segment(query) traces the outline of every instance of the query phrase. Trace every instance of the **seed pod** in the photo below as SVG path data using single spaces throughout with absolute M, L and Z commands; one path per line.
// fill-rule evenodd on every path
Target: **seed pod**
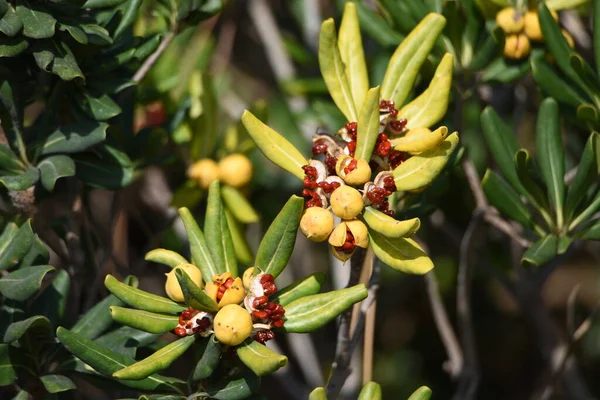
M 270 298 L 270 301 L 278 303 L 284 307 L 293 301 L 300 298 L 318 293 L 325 279 L 325 274 L 317 272 L 301 279 L 282 289 L 275 295 Z
M 250 267 L 244 271 L 242 279 L 244 288 L 248 291 L 251 282 L 254 276 L 255 267 Z
M 126 308 L 115 306 L 110 306 L 110 312 L 113 320 L 120 323 L 146 332 L 155 333 L 163 333 L 173 330 L 178 324 L 179 317 Z
M 288 332 L 299 333 L 306 333 L 314 331 L 320 328 L 339 315 L 354 304 L 363 300 L 367 297 L 368 293 L 366 286 L 363 283 L 349 288 L 303 297 L 286 305 L 285 324 L 282 329 Z
M 378 383 L 371 381 L 364 385 L 358 396 L 357 400 L 382 400 L 382 392 L 381 387 Z
M 333 213 L 342 219 L 353 219 L 363 210 L 364 204 L 362 196 L 358 190 L 349 186 L 343 186 L 333 191 L 330 200 Z
M 524 34 L 511 34 L 506 37 L 505 41 L 504 52 L 504 56 L 511 59 L 519 60 L 524 58 L 528 56 L 531 50 L 531 46 L 528 37 Z
M 252 340 L 244 343 L 237 348 L 237 355 L 244 364 L 258 376 L 261 376 L 273 373 L 282 367 L 286 365 L 288 360 L 286 356 L 281 355 L 270 349 L 264 345 Z
M 192 379 L 196 381 L 210 377 L 218 364 L 222 354 L 221 343 L 216 339 L 213 333 L 204 343 L 204 348 L 202 352 L 202 356 L 199 358 L 192 375 Z
M 206 189 L 209 187 L 210 183 L 219 178 L 219 168 L 217 164 L 214 160 L 210 159 L 202 159 L 197 161 L 190 166 L 187 171 L 187 176 L 191 179 L 195 181 L 201 188 Z
M 235 346 L 241 343 L 249 337 L 252 331 L 253 327 L 252 319 L 248 311 L 236 304 L 229 304 L 222 308 L 215 316 L 213 324 L 216 338 L 222 343 L 228 345 Z
M 539 20 L 539 16 L 537 11 L 528 11 L 524 17 L 524 32 L 530 40 L 539 41 L 543 41 L 543 36 Z M 558 21 L 558 16 L 557 12 L 553 10 L 549 10 L 551 14 L 555 21 Z
M 148 357 L 134 364 L 113 373 L 112 376 L 118 379 L 143 379 L 157 371 L 167 368 L 171 363 L 182 355 L 195 341 L 195 336 L 192 335 L 181 338 L 160 349 Z
M 363 158 L 355 159 L 349 156 L 343 155 L 338 158 L 336 165 L 336 172 L 339 177 L 343 179 L 346 184 L 351 185 L 359 186 L 363 185 L 371 179 L 372 172 L 368 162 Z
M 194 264 L 181 264 L 175 267 L 173 270 L 166 274 L 167 278 L 165 284 L 165 290 L 168 296 L 173 300 L 177 302 L 184 302 L 184 295 L 181 288 L 176 275 L 176 271 L 179 270 L 185 271 L 192 281 L 194 283 L 200 288 L 202 287 L 202 276 L 200 271 Z
M 185 309 L 185 307 L 176 303 L 169 299 L 164 297 L 155 295 L 132 287 L 120 282 L 111 275 L 107 275 L 105 279 L 105 285 L 107 289 L 125 303 L 136 308 L 147 311 L 161 313 L 168 313 L 172 314 L 179 313 Z
M 506 34 L 513 34 L 518 33 L 522 31 L 524 26 L 524 20 L 523 16 L 519 13 L 512 7 L 508 7 L 501 10 L 497 13 L 496 18 L 496 22 L 502 29 Z
M 305 236 L 312 241 L 319 242 L 326 240 L 329 235 L 332 231 L 334 227 L 334 219 L 331 212 L 321 207 L 311 207 L 306 209 L 300 222 L 300 229 Z
M 242 302 L 246 294 L 242 281 L 239 277 L 234 279 L 233 280 L 232 275 L 229 271 L 225 273 L 213 276 L 212 282 L 206 282 L 205 293 L 218 304 L 219 308 L 221 308 L 229 304 L 238 304 Z
M 245 155 L 237 153 L 236 154 L 232 154 L 222 159 L 218 164 L 219 174 L 219 179 L 225 184 L 238 188 L 242 187 L 249 183 L 252 177 L 253 169 L 252 163 L 250 161 Z
M 342 221 L 333 231 L 329 238 L 329 242 L 331 250 L 335 257 L 344 262 L 348 260 L 352 255 L 357 247 L 365 248 L 369 246 L 368 230 L 366 226 L 362 221 L 356 220 Z

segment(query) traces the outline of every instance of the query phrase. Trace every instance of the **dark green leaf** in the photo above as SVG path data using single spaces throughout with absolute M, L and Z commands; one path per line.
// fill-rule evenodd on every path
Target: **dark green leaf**
M 66 270 L 60 270 L 56 275 L 51 285 L 50 284 L 34 302 L 31 307 L 32 312 L 38 315 L 43 315 L 47 317 L 52 326 L 56 327 L 59 323 L 64 313 L 69 294 L 70 282 L 70 276 Z
M 96 96 L 86 90 L 77 93 L 74 97 L 77 105 L 84 111 L 87 116 L 94 120 L 102 121 L 107 120 L 120 114 L 122 110 L 120 106 L 108 95 L 104 94 Z
M 30 38 L 37 39 L 49 38 L 54 36 L 56 20 L 51 14 L 51 13 L 37 3 L 32 3 L 27 0 L 16 0 L 16 12 L 23 24 L 23 35 Z
M 66 24 L 62 22 L 60 23 L 59 24 L 59 30 L 62 31 L 67 31 L 71 36 L 74 39 L 78 42 L 82 44 L 87 44 L 88 42 L 88 38 L 84 30 L 78 26 Z
M 600 220 L 596 220 L 590 227 L 586 229 L 581 237 L 582 239 L 587 240 L 600 240 Z
M 231 236 L 225 215 L 223 202 L 221 194 L 219 181 L 215 181 L 210 184 L 207 205 L 204 227 L 204 231 L 206 239 L 206 243 L 219 272 L 231 272 L 234 277 L 237 276 L 237 264 Z
M 65 376 L 61 375 L 47 375 L 39 377 L 47 392 L 52 393 L 57 393 L 66 391 L 76 389 L 76 386 L 72 380 Z
M 113 42 L 112 38 L 111 38 L 109 33 L 106 29 L 99 25 L 93 24 L 82 24 L 80 26 L 86 34 L 88 38 L 89 43 L 102 46 L 112 44 Z
M 260 385 L 260 378 L 252 373 L 240 376 L 236 376 L 216 382 L 210 382 L 210 384 L 207 391 L 211 399 L 222 400 L 239 400 L 246 399 L 258 390 Z
M 523 254 L 522 263 L 529 263 L 539 267 L 544 265 L 550 261 L 556 256 L 558 249 L 558 239 L 553 233 L 540 239 L 535 243 Z
M 14 235 L 13 239 L 4 247 L 0 251 L 0 271 L 16 266 L 22 258 L 27 254 L 31 247 L 34 239 L 34 235 L 31 226 L 31 220 L 26 221 Z
M 585 197 L 584 196 L 598 177 L 600 173 L 599 166 L 597 162 L 597 157 L 600 157 L 600 134 L 597 132 L 592 132 L 587 141 L 577 168 L 577 172 L 568 190 L 565 206 L 566 219 L 571 219 L 577 207 Z
M 48 248 L 42 240 L 39 237 L 36 233 L 31 247 L 29 251 L 22 259 L 20 266 L 21 268 L 35 265 L 39 265 L 48 264 L 50 255 Z
M 35 334 L 47 335 L 51 335 L 51 328 L 50 323 L 46 317 L 36 315 L 25 320 L 12 323 L 8 328 L 5 333 L 3 341 L 6 343 L 11 343 L 19 339 L 30 331 Z
M 134 22 L 139 12 L 139 10 L 143 0 L 128 0 L 127 5 L 123 13 L 123 15 L 118 25 L 115 29 L 112 36 L 115 40 L 119 38 Z
M 221 343 L 217 340 L 213 334 L 201 343 L 202 348 L 200 350 L 202 354 L 197 363 L 192 374 L 192 379 L 196 381 L 210 377 L 218 364 L 222 354 Z
M 34 185 L 38 180 L 40 175 L 40 171 L 36 167 L 32 167 L 19 175 L 10 175 L 0 176 L 0 182 L 8 189 L 15 191 L 22 191 L 27 189 Z
M 491 62 L 494 57 L 500 53 L 500 50 L 503 45 L 503 41 L 499 42 L 494 35 L 490 32 L 486 37 L 485 41 L 475 52 L 472 59 L 468 65 L 468 69 L 472 71 L 477 71 L 487 66 Z
M 13 57 L 25 51 L 28 47 L 28 41 L 24 38 L 19 36 L 17 37 L 8 37 L 0 36 L 0 58 L 7 57 Z
M 0 17 L 0 32 L 10 37 L 14 37 L 23 28 L 23 24 L 13 7 L 10 4 L 7 11 L 1 19 Z
M 523 76 L 529 71 L 530 65 L 526 60 L 519 62 L 512 62 L 502 57 L 500 57 L 490 63 L 484 71 L 481 80 L 484 82 L 498 82 L 505 83 L 512 82 Z
M 38 163 L 37 167 L 39 168 L 41 176 L 41 182 L 45 189 L 49 191 L 53 191 L 57 180 L 62 177 L 69 177 L 75 175 L 75 164 L 72 158 L 66 155 L 55 155 L 46 158 Z
M 195 284 L 183 269 L 176 269 L 175 272 L 176 276 L 185 298 L 185 303 L 191 307 L 198 310 L 210 312 L 214 312 L 218 311 L 217 303 Z
M 163 335 L 160 334 L 150 333 L 127 326 L 124 326 L 98 337 L 95 341 L 96 343 L 106 348 L 135 359 L 137 348 L 145 346 L 154 342 Z
M 269 227 L 260 243 L 257 253 L 255 264 L 259 269 L 276 277 L 280 274 L 287 264 L 294 248 L 297 232 L 304 207 L 304 200 L 297 196 L 292 196 L 287 202 Z
M 556 222 L 559 228 L 564 224 L 564 198 L 565 188 L 564 184 L 565 166 L 564 150 L 562 143 L 560 126 L 558 105 L 555 100 L 551 98 L 547 98 L 542 103 L 539 111 L 536 132 L 536 136 L 537 158 L 540 165 L 541 173 L 543 179 L 546 185 L 551 203 L 554 207 L 556 214 Z
M 385 47 L 394 47 L 401 43 L 404 38 L 404 36 L 390 28 L 383 18 L 363 4 L 362 2 L 357 1 L 355 2 L 357 9 L 359 18 L 360 26 L 364 32 L 381 45 Z
M 76 165 L 76 176 L 91 186 L 114 190 L 122 188 L 130 184 L 134 177 L 134 169 L 127 155 L 110 146 L 104 145 L 93 153 L 88 153 L 75 156 L 74 158 Z
M 86 312 L 72 328 L 71 331 L 89 339 L 94 339 L 111 326 L 113 322 L 109 309 L 112 306 L 123 306 L 126 304 L 114 295 L 110 294 L 92 308 Z
M 12 362 L 10 358 L 10 346 L 6 344 L 0 344 L 0 386 L 7 386 L 13 383 L 17 379 L 17 375 L 15 369 Z
M 43 266 L 38 266 L 23 268 L 17 270 L 3 277 L 0 281 L 0 293 L 5 297 L 16 300 L 25 301 L 35 294 L 40 288 L 43 280 L 47 273 L 55 270 L 55 268 L 49 265 L 41 265 Z
M 84 121 L 67 125 L 55 131 L 45 139 L 40 155 L 46 155 L 56 153 L 76 153 L 81 152 L 105 140 L 106 136 L 106 130 L 109 124 L 92 121 Z
M 178 210 L 180 216 L 184 224 L 189 242 L 192 261 L 192 263 L 200 268 L 204 282 L 208 282 L 212 281 L 212 276 L 220 273 L 220 269 L 215 264 L 210 253 L 204 234 L 198 225 L 196 221 L 187 208 L 183 207 Z
M 576 107 L 587 102 L 573 87 L 554 72 L 544 59 L 546 54 L 545 52 L 542 51 L 533 53 L 530 60 L 531 64 L 533 77 L 542 89 L 551 96 L 562 102 L 570 105 L 576 108 Z
M 155 51 L 161 42 L 162 36 L 161 34 L 155 34 L 155 35 L 147 37 L 144 42 L 137 47 L 134 56 L 135 59 L 141 62 L 143 61 Z
M 14 152 L 6 145 L 0 145 L 0 169 L 5 171 L 15 173 L 21 172 L 25 169 L 22 164 L 18 159 Z
M 518 177 L 520 182 L 530 195 L 529 198 L 532 203 L 539 209 L 547 210 L 549 207 L 545 191 L 543 190 L 533 178 L 534 171 L 528 150 L 520 149 L 515 155 L 515 164 Z
M 482 188 L 489 202 L 510 218 L 520 223 L 524 226 L 531 226 L 532 220 L 532 216 L 530 212 L 522 202 L 517 192 L 498 175 L 492 171 L 488 169 L 482 180 Z
M 51 72 L 57 75 L 62 79 L 67 81 L 79 78 L 85 79 L 70 48 L 69 48 L 65 42 L 60 42 L 60 45 L 54 44 L 54 60 L 52 65 Z
M 0 338 L 3 338 L 5 333 L 13 322 L 23 319 L 25 314 L 23 308 L 25 305 L 24 303 L 8 299 L 5 299 L 2 308 L 0 308 Z
M 82 8 L 89 8 L 93 9 L 100 8 L 104 8 L 115 7 L 128 0 L 87 0 L 82 6 Z

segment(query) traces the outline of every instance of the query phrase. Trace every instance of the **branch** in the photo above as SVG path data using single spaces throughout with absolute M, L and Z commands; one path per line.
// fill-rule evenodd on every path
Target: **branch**
M 174 25 L 172 29 L 164 36 L 161 42 L 154 52 L 148 57 L 136 72 L 133 77 L 133 82 L 139 83 L 146 75 L 172 41 L 175 38 L 177 30 L 177 25 Z

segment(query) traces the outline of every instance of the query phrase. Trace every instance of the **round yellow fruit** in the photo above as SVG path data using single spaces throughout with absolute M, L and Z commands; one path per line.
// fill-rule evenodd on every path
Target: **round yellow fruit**
M 503 31 L 508 34 L 518 33 L 522 31 L 524 26 L 524 17 L 513 8 L 509 7 L 510 8 L 505 8 L 498 12 L 496 16 L 496 21 Z
M 239 344 L 249 337 L 252 331 L 253 327 L 252 319 L 248 311 L 239 305 L 231 304 L 222 308 L 216 315 L 213 322 L 213 325 L 216 338 L 223 344 L 234 346 Z
M 253 166 L 250 160 L 243 154 L 235 153 L 237 154 L 232 154 L 222 159 L 218 164 L 219 178 L 223 183 L 236 188 L 242 187 L 249 183 L 252 177 L 253 171 Z
M 330 198 L 331 207 L 334 214 L 342 219 L 354 219 L 363 210 L 364 204 L 362 196 L 358 190 L 349 186 L 341 186 L 333 191 Z
M 187 176 L 191 179 L 197 182 L 201 188 L 206 189 L 214 180 L 218 179 L 218 165 L 214 160 L 210 159 L 202 159 L 197 161 L 190 166 L 187 171 Z
M 340 156 L 336 163 L 336 173 L 346 184 L 358 186 L 363 185 L 371 179 L 372 172 L 368 162 L 363 158 L 355 159 L 349 156 Z M 347 168 L 353 168 L 346 173 Z
M 177 302 L 184 302 L 184 295 L 178 281 L 176 274 L 177 269 L 183 270 L 198 287 L 202 288 L 202 275 L 199 269 L 195 265 L 191 264 L 181 264 L 172 269 L 169 273 L 165 274 L 167 277 L 165 285 L 165 290 L 169 298 Z
M 326 240 L 329 235 L 332 231 L 334 227 L 334 221 L 333 214 L 329 211 L 320 207 L 311 207 L 306 209 L 300 222 L 300 228 L 303 234 L 312 241 L 319 242 Z
M 504 49 L 504 53 L 505 57 L 516 60 L 522 59 L 528 56 L 531 50 L 530 42 L 527 36 L 523 34 L 513 34 L 506 37 Z

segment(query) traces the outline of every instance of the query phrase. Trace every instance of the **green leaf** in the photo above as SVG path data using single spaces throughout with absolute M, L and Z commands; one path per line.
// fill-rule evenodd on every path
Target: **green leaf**
M 420 222 L 419 218 L 415 218 L 408 220 L 400 221 L 393 218 L 384 213 L 377 210 L 370 206 L 366 206 L 363 212 L 362 217 L 369 228 L 378 233 L 390 238 L 407 237 L 412 235 L 417 232 L 420 227 Z
M 0 293 L 5 297 L 20 301 L 25 301 L 35 294 L 40 289 L 43 279 L 47 273 L 55 270 L 55 268 L 49 265 L 41 265 L 43 266 L 38 266 L 23 268 L 17 270 L 3 277 L 0 281 Z
M 50 38 L 50 37 L 54 36 L 56 20 L 51 14 L 51 13 L 36 3 L 33 4 L 27 0 L 16 0 L 16 12 L 23 24 L 23 35 L 29 38 L 36 39 Z
M 383 17 L 376 12 L 372 10 L 362 2 L 354 0 L 353 2 L 356 6 L 360 23 L 360 26 L 364 32 L 383 47 L 395 47 L 404 39 L 404 35 L 391 28 Z
M 545 2 L 548 7 L 553 10 L 557 11 L 565 9 L 575 9 L 583 5 L 590 0 L 546 0 Z
M 154 34 L 156 35 L 149 36 L 145 38 L 143 43 L 138 46 L 134 55 L 134 58 L 139 61 L 142 62 L 148 58 L 159 46 L 164 35 L 160 34 Z
M 247 239 L 245 225 L 240 222 L 233 217 L 230 211 L 226 207 L 225 212 L 227 223 L 232 237 L 235 255 L 239 262 L 246 265 L 250 265 L 254 259 L 254 256 Z
M 12 362 L 10 358 L 10 354 L 11 346 L 4 344 L 0 344 L 0 386 L 7 386 L 13 383 L 17 378 L 15 367 Z
M 210 377 L 217 366 L 221 357 L 222 353 L 221 343 L 216 338 L 214 334 L 201 343 L 202 348 L 200 350 L 201 354 L 192 374 L 193 381 L 196 381 Z
M 142 360 L 136 363 L 113 373 L 112 376 L 118 379 L 137 379 L 137 380 L 146 378 L 157 371 L 167 368 L 171 363 L 184 354 L 187 349 L 195 342 L 195 336 L 193 335 L 181 338 L 164 347 Z
M 104 144 L 95 148 L 93 152 L 75 155 L 73 158 L 76 164 L 76 176 L 90 186 L 113 190 L 121 189 L 129 185 L 133 181 L 135 171 L 130 159 L 126 154 L 110 146 Z
M 319 37 L 318 56 L 319 64 L 322 75 L 333 101 L 346 117 L 348 121 L 357 121 L 358 115 L 356 109 L 350 84 L 347 78 L 346 66 L 345 66 L 341 56 L 336 35 L 336 29 L 334 20 L 330 18 L 322 23 Z
M 88 44 L 88 38 L 84 30 L 78 26 L 67 24 L 61 21 L 58 26 L 60 31 L 64 31 L 68 32 L 73 39 L 82 44 Z
M 19 175 L 10 175 L 0 176 L 0 181 L 7 189 L 15 191 L 22 191 L 27 189 L 34 185 L 38 180 L 40 175 L 40 171 L 37 168 L 31 167 L 21 174 Z
M 489 202 L 495 206 L 501 212 L 510 218 L 520 223 L 524 226 L 531 227 L 533 218 L 528 208 L 522 202 L 518 193 L 497 174 L 488 168 L 482 180 L 482 188 Z
M 258 273 L 258 269 L 277 277 L 286 266 L 293 251 L 295 244 L 297 232 L 304 207 L 304 202 L 303 198 L 293 195 L 286 203 L 267 230 L 261 241 L 256 255 L 255 266 L 259 268 L 254 272 Z
M 325 275 L 320 272 L 316 272 L 296 281 L 289 285 L 281 289 L 274 295 L 270 297 L 270 301 L 276 302 L 280 304 L 284 307 L 288 304 L 295 300 L 309 295 L 313 295 L 319 293 L 323 283 L 325 280 Z
M 213 276 L 219 274 L 220 270 L 214 262 L 210 252 L 204 235 L 202 231 L 188 209 L 184 207 L 178 210 L 180 216 L 184 224 L 190 245 L 190 248 L 192 263 L 200 269 L 204 282 L 211 282 Z
M 115 372 L 135 363 L 135 360 L 131 358 L 108 349 L 82 336 L 72 332 L 60 326 L 56 333 L 61 343 L 72 353 L 99 373 L 110 376 Z M 182 393 L 179 387 L 182 381 L 154 374 L 143 380 L 120 380 L 119 382 L 127 386 L 139 389 L 152 391 L 155 390 L 167 390 L 171 392 Z
M 241 345 L 237 347 L 236 352 L 241 361 L 258 376 L 261 376 L 273 373 L 286 365 L 288 360 L 286 356 L 281 355 L 270 349 L 264 345 L 253 340 L 248 340 Z
M 581 236 L 581 239 L 586 240 L 600 240 L 600 220 L 596 220 L 592 225 L 587 228 Z
M 530 67 L 530 63 L 525 60 L 519 62 L 508 60 L 501 56 L 500 56 L 489 64 L 482 74 L 481 78 L 482 82 L 493 82 L 508 83 L 516 81 L 527 73 Z
M 306 159 L 288 140 L 256 118 L 252 113 L 246 110 L 243 114 L 241 119 L 244 126 L 258 147 L 265 156 L 279 167 L 289 172 L 300 179 L 304 179 L 305 174 L 301 166 L 309 164 Z
M 573 180 L 568 189 L 565 205 L 565 213 L 567 219 L 571 219 L 577 207 L 584 199 L 586 193 L 597 179 L 600 172 L 600 166 L 597 161 L 597 158 L 600 157 L 600 134 L 597 132 L 592 132 L 588 138 L 582 154 L 577 168 L 577 172 Z
M 167 315 L 140 310 L 133 309 L 116 306 L 111 306 L 110 310 L 113 320 L 121 324 L 129 326 L 133 328 L 139 329 L 145 332 L 154 333 L 164 333 L 173 330 L 178 324 L 179 316 Z
M 99 25 L 93 24 L 81 24 L 80 26 L 84 31 L 88 37 L 88 43 L 103 46 L 108 45 L 114 43 L 109 33 L 106 29 Z
M 426 386 L 423 386 L 419 388 L 414 392 L 413 393 L 408 400 L 430 400 L 431 396 L 432 396 L 432 392 L 430 388 Z
M 558 106 L 555 100 L 551 98 L 547 98 L 541 104 L 538 116 L 538 120 L 536 130 L 536 136 L 537 158 L 540 165 L 541 174 L 548 190 L 549 197 L 556 213 L 556 223 L 560 229 L 564 223 L 564 202 L 565 186 L 564 182 L 565 168 L 565 161 L 561 135 Z
M 96 95 L 86 90 L 82 90 L 74 95 L 75 104 L 82 109 L 87 116 L 94 120 L 100 121 L 104 121 L 119 115 L 122 111 L 120 106 L 107 94 Z
M 45 375 L 40 377 L 42 383 L 47 392 L 52 393 L 57 393 L 66 391 L 76 389 L 76 385 L 72 380 L 65 376 L 61 375 Z
M 442 170 L 457 146 L 459 141 L 457 132 L 450 134 L 440 145 L 432 149 L 411 157 L 393 170 L 394 180 L 398 191 L 404 191 L 422 188 L 432 183 Z
M 540 239 L 531 246 L 522 256 L 522 263 L 528 263 L 540 267 L 551 261 L 556 256 L 558 249 L 558 239 L 556 235 L 550 234 Z
M 308 400 L 327 400 L 327 396 L 325 388 L 321 387 L 316 387 L 310 394 Z
M 156 249 L 151 251 L 146 254 L 145 259 L 147 261 L 164 264 L 173 268 L 181 264 L 185 264 L 190 263 L 185 258 L 178 253 L 174 251 L 165 249 Z
M 357 400 L 382 400 L 382 393 L 381 386 L 375 382 L 371 381 L 364 385 L 358 396 Z
M 219 272 L 231 272 L 234 277 L 237 276 L 237 262 L 233 248 L 233 244 L 227 223 L 220 188 L 220 183 L 218 180 L 212 182 L 209 186 L 204 228 L 206 243 Z
M 446 113 L 450 96 L 450 90 L 452 82 L 453 62 L 453 56 L 447 53 L 441 60 L 427 89 L 415 99 L 404 106 L 398 113 L 399 118 L 405 118 L 407 121 L 406 129 L 410 129 L 423 127 L 428 128 L 439 122 Z
M 21 53 L 27 49 L 29 44 L 25 38 L 19 36 L 17 37 L 0 37 L 0 58 L 7 57 L 13 57 Z M 1 19 L 0 22 L 1 25 Z
M 533 205 L 541 211 L 548 210 L 549 208 L 547 197 L 545 192 L 533 178 L 533 170 L 532 163 L 530 160 L 530 156 L 528 151 L 524 149 L 520 149 L 515 155 L 515 164 L 519 180 L 523 187 L 529 194 L 529 198 Z
M 122 36 L 125 31 L 135 22 L 135 20 L 139 13 L 141 5 L 143 0 L 128 0 L 121 19 L 119 23 L 115 29 L 112 36 L 115 40 Z
M 6 246 L 0 249 L 0 271 L 11 268 L 17 265 L 22 258 L 27 254 L 31 247 L 34 239 L 34 235 L 31 226 L 31 220 L 27 220 L 18 230 L 14 235 L 14 236 Z
M 593 45 L 593 51 L 594 55 L 597 74 L 600 76 L 600 3 L 598 0 L 594 0 L 593 3 L 592 29 Z
M 30 331 L 34 334 L 47 335 L 51 335 L 51 329 L 49 320 L 45 317 L 37 315 L 21 321 L 15 322 L 10 325 L 6 331 L 3 339 L 4 343 L 11 343 L 18 340 Z
M 219 308 L 216 302 L 210 297 L 199 287 L 194 283 L 186 272 L 180 268 L 175 270 L 176 277 L 184 295 L 185 301 L 186 304 L 195 309 L 208 312 L 216 312 Z
M 106 348 L 124 355 L 134 358 L 139 347 L 142 347 L 153 343 L 163 335 L 150 333 L 126 326 L 122 326 L 97 338 L 94 342 Z
M 383 262 L 393 269 L 407 273 L 421 275 L 426 273 L 431 270 L 434 266 L 431 260 L 421 248 L 414 240 L 407 238 L 390 238 L 373 231 L 369 232 L 370 243 L 376 256 Z
M 0 169 L 8 172 L 17 173 L 21 172 L 24 168 L 22 163 L 18 159 L 14 152 L 6 145 L 0 145 Z
M 381 87 L 381 98 L 394 101 L 397 107 L 403 105 L 412 89 L 414 83 L 421 67 L 433 47 L 436 40 L 442 31 L 446 23 L 445 19 L 442 15 L 431 13 L 426 16 L 405 39 L 395 51 L 388 65 Z
M 23 23 L 12 6 L 10 4 L 7 11 L 1 19 L 0 17 L 0 32 L 10 37 L 14 37 L 18 33 L 20 32 L 23 27 Z
M 419 153 L 437 148 L 448 135 L 448 128 L 444 126 L 441 126 L 433 131 L 433 132 L 426 128 L 417 128 L 410 131 L 406 135 L 396 138 L 392 138 L 390 142 L 395 150 L 412 153 Z
M 50 254 L 48 248 L 44 242 L 40 239 L 38 235 L 34 234 L 34 239 L 31 247 L 29 251 L 26 255 L 22 260 L 20 266 L 21 268 L 25 267 L 29 267 L 34 265 L 38 265 L 47 264 L 50 258 Z
M 92 121 L 82 121 L 80 122 L 64 126 L 56 130 L 45 139 L 42 145 L 42 149 L 40 155 L 45 155 L 57 153 L 66 153 L 68 154 L 81 152 L 105 140 L 106 138 L 106 130 L 109 124 Z
M 254 393 L 257 392 L 260 386 L 260 378 L 252 373 L 248 373 L 248 374 L 229 377 L 216 382 L 209 382 L 209 384 L 207 392 L 211 399 L 222 400 L 237 400 L 246 399 Z
M 345 67 L 346 78 L 351 92 L 355 109 L 357 109 L 363 105 L 369 89 L 369 83 L 366 64 L 363 48 L 356 3 L 348 2 L 344 6 L 344 11 L 339 31 L 339 35 L 338 46 L 341 59 Z M 380 100 L 377 98 L 377 107 Z
M 574 218 L 568 227 L 568 231 L 572 231 L 574 229 L 579 225 L 589 220 L 600 208 L 600 191 L 589 201 L 589 205 Z
M 360 110 L 360 114 L 358 119 L 357 134 L 357 143 L 354 157 L 357 159 L 362 158 L 369 162 L 380 130 L 379 107 L 380 94 L 379 86 L 378 86 L 369 90 Z
M 260 218 L 255 210 L 243 194 L 238 189 L 224 184 L 221 188 L 221 194 L 227 208 L 236 219 L 241 222 L 247 224 L 258 222 Z
M 3 338 L 9 326 L 11 326 L 13 322 L 21 320 L 25 317 L 25 312 L 23 308 L 27 305 L 25 303 L 9 299 L 4 299 L 3 305 L 0 309 L 0 339 Z
M 160 313 L 178 314 L 186 308 L 167 298 L 153 294 L 147 292 L 130 286 L 125 283 L 120 282 L 110 274 L 105 277 L 105 285 L 108 290 L 124 302 L 129 305 L 145 311 Z
M 89 8 L 93 9 L 100 8 L 111 8 L 119 5 L 123 3 L 128 0 L 88 0 L 80 7 L 85 8 Z
M 40 162 L 39 162 L 37 166 L 40 171 L 41 178 L 41 182 L 45 189 L 49 191 L 53 191 L 57 180 L 62 177 L 70 177 L 75 175 L 75 164 L 72 158 L 66 155 L 55 155 L 46 158 Z
M 63 80 L 68 81 L 78 78 L 85 79 L 71 50 L 66 43 L 62 41 L 58 43 L 54 40 L 50 41 L 41 41 L 35 46 L 34 54 L 36 61 L 41 68 L 58 76 Z
M 40 296 L 36 298 L 31 307 L 31 312 L 38 315 L 43 315 L 48 318 L 52 326 L 58 326 L 66 308 L 66 304 L 69 296 L 70 281 L 70 277 L 67 271 L 65 269 L 58 271 L 51 284 L 44 290 Z
M 588 101 L 580 95 L 577 90 L 573 88 L 570 84 L 566 82 L 558 75 L 551 68 L 544 60 L 546 53 L 544 52 L 534 52 L 530 59 L 533 77 L 541 88 L 547 93 L 561 102 L 565 103 L 576 108 L 582 104 L 586 103 Z

